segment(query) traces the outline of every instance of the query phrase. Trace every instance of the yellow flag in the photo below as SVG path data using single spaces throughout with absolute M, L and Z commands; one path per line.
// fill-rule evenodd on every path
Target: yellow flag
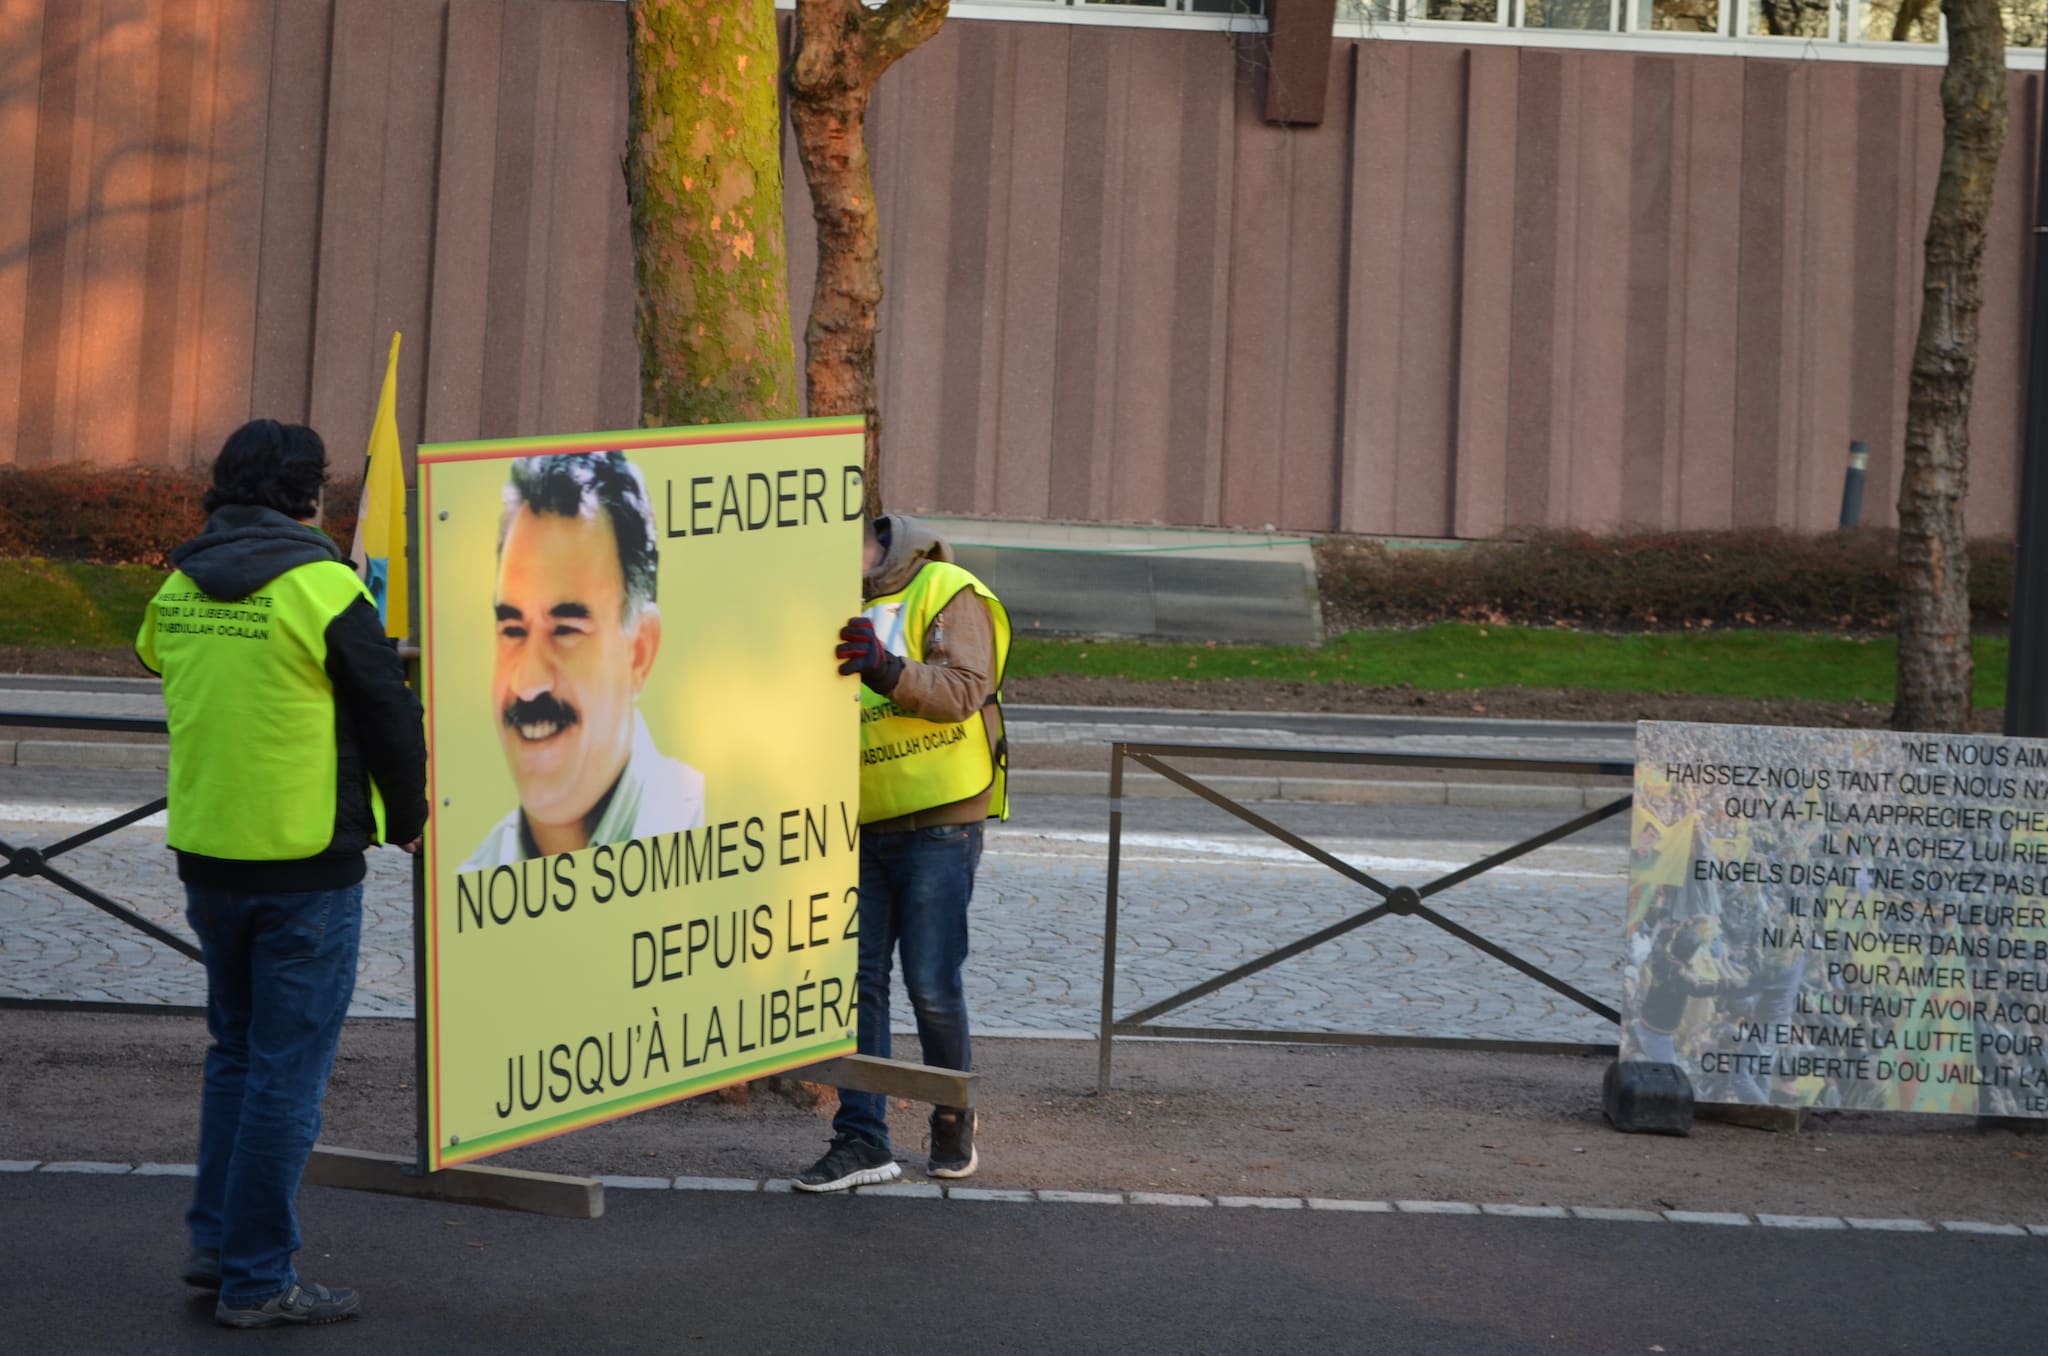
M 397 369 L 401 335 L 394 332 L 386 372 L 369 441 L 359 512 L 351 557 L 377 605 L 388 636 L 403 639 L 410 634 L 403 457 L 395 417 Z
M 1693 852 L 1695 832 L 1699 818 L 1697 811 L 1685 813 L 1675 823 L 1666 825 L 1644 806 L 1636 811 L 1636 834 L 1638 843 L 1642 842 L 1646 827 L 1653 824 L 1657 833 L 1657 839 L 1648 861 L 1637 863 L 1635 876 L 1656 886 L 1681 886 L 1686 880 Z

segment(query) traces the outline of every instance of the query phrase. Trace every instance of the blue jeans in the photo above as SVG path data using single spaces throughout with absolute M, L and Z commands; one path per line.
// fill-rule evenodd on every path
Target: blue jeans
M 878 835 L 862 832 L 858 905 L 857 1046 L 860 1053 L 888 1058 L 891 1048 L 889 997 L 892 955 L 900 952 L 904 979 L 927 1066 L 969 1070 L 972 1050 L 961 974 L 968 947 L 967 916 L 983 841 L 982 824 L 944 826 Z M 888 1148 L 887 1099 L 881 1095 L 842 1089 L 833 1129 Z
M 208 979 L 207 1023 L 212 1042 L 205 1059 L 197 1184 L 187 1219 L 193 1247 L 220 1251 L 223 1304 L 253 1306 L 287 1290 L 297 1281 L 291 1258 L 301 1245 L 294 1200 L 321 1123 L 321 1106 L 355 981 L 361 928 L 362 884 L 329 891 L 267 895 L 187 885 L 187 919 L 201 943 Z

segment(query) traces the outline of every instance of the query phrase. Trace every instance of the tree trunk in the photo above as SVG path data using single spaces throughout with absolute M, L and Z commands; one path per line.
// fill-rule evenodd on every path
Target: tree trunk
M 865 487 L 870 511 L 880 511 L 878 395 L 875 376 L 878 315 L 882 292 L 879 252 L 879 224 L 864 136 L 867 90 L 842 90 L 830 99 L 794 104 L 800 156 L 811 192 L 818 239 L 817 275 L 806 330 L 805 378 L 809 412 L 814 416 L 861 413 L 868 417 Z
M 806 332 L 806 385 L 811 416 L 865 414 L 868 430 L 865 469 L 866 502 L 870 512 L 881 512 L 880 425 L 875 374 L 876 332 L 882 291 L 879 230 L 865 137 L 865 119 L 874 85 L 887 68 L 938 30 L 947 15 L 947 0 L 893 0 L 871 11 L 858 0 L 798 0 L 789 90 L 798 152 L 811 193 L 819 245 L 817 277 Z
M 777 84 L 778 52 L 773 0 L 724 0 L 714 7 L 697 0 L 630 0 L 630 117 L 625 167 L 635 255 L 637 336 L 641 355 L 641 421 L 647 427 L 789 418 L 797 413 L 794 349 L 789 323 Z
M 1948 22 L 1949 54 L 1941 88 L 1945 143 L 1925 244 L 1923 307 L 1912 364 L 1904 461 L 1899 501 L 1901 589 L 1897 698 L 1891 722 L 1899 730 L 1956 731 L 1967 729 L 1972 709 L 1972 661 L 1964 510 L 1968 467 L 1968 420 L 1982 300 L 1982 254 L 1997 165 L 2007 130 L 2005 46 L 2001 17 L 1994 0 L 1942 0 Z

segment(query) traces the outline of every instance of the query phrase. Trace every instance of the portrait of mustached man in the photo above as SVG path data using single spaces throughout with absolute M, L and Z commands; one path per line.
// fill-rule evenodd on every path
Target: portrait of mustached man
M 704 823 L 704 779 L 697 770 L 660 752 L 636 704 L 660 649 L 661 624 L 656 597 L 659 536 L 642 474 L 618 451 L 527 457 L 514 462 L 505 492 L 493 602 L 496 634 L 491 698 L 499 737 L 519 803 L 491 829 L 463 867 L 464 871 L 692 828 Z

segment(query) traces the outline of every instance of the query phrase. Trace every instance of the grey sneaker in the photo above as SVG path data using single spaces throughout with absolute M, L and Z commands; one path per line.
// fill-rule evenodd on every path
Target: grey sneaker
M 216 1304 L 215 1323 L 228 1328 L 256 1328 L 287 1324 L 322 1324 L 336 1322 L 355 1316 L 360 1306 L 358 1294 L 349 1288 L 330 1288 L 316 1283 L 300 1282 L 258 1306 L 240 1307 Z
M 857 1186 L 889 1182 L 901 1176 L 901 1169 L 888 1149 L 851 1135 L 835 1136 L 827 1152 L 813 1166 L 795 1178 L 792 1184 L 797 1190 L 818 1193 L 842 1190 Z
M 974 1144 L 976 1113 L 970 1110 L 940 1107 L 935 1109 L 930 1118 L 930 1158 L 927 1171 L 932 1178 L 956 1179 L 970 1177 L 978 1168 L 978 1154 Z
M 191 1251 L 181 1273 L 181 1278 L 185 1284 L 197 1289 L 219 1291 L 222 1282 L 219 1250 L 194 1247 Z

